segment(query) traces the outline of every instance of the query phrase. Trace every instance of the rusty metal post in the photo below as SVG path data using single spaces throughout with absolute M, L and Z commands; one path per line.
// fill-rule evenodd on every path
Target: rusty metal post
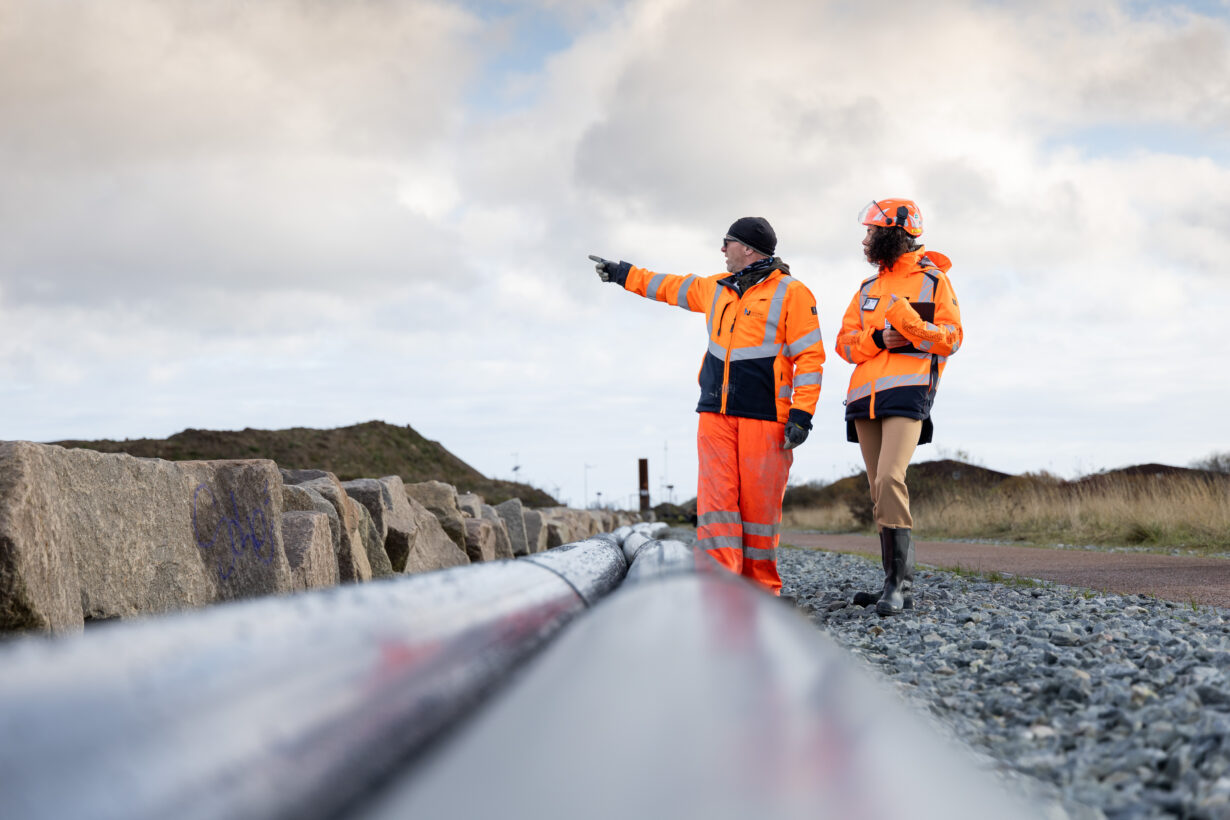
M 650 507 L 648 459 L 642 457 L 639 461 L 639 509 L 642 515 L 648 514 Z

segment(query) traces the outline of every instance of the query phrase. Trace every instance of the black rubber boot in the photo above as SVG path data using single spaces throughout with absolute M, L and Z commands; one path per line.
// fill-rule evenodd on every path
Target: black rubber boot
M 890 562 L 885 590 L 876 604 L 876 612 L 882 616 L 899 614 L 905 609 L 911 609 L 913 605 L 914 546 L 909 528 L 885 528 L 884 542 L 890 542 L 891 549 Z
M 852 605 L 865 607 L 874 605 L 887 591 L 889 587 L 887 576 L 889 572 L 891 553 L 891 539 L 886 538 L 886 532 L 883 528 L 879 530 L 883 570 L 886 577 L 882 589 L 878 592 L 858 592 L 853 596 Z

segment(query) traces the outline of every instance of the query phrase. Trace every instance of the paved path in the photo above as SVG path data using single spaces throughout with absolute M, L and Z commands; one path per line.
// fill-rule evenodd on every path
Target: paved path
M 1120 594 L 1144 594 L 1184 604 L 1210 605 L 1230 608 L 1230 559 L 1148 554 L 932 541 L 916 541 L 916 563 L 946 569 L 961 569 L 984 573 L 993 571 Z M 780 535 L 782 544 L 841 552 L 867 554 L 879 559 L 880 553 L 878 537 L 851 535 L 828 535 L 787 530 Z

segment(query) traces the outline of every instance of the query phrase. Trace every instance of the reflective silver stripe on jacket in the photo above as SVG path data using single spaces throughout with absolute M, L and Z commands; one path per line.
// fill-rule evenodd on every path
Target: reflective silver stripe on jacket
M 822 341 L 822 336 L 821 331 L 818 327 L 796 341 L 789 344 L 784 348 L 783 353 L 788 357 L 793 358 L 801 353 L 808 348 L 817 343 Z
M 878 277 L 872 277 L 864 282 L 859 291 L 859 313 L 860 329 L 865 328 L 863 316 L 865 312 L 863 306 L 870 294 L 871 287 Z
M 897 387 L 926 385 L 930 384 L 930 373 L 924 373 L 922 374 L 907 374 L 892 376 L 881 377 L 875 380 L 875 388 L 877 392 L 890 389 Z
M 784 276 L 779 282 L 770 301 L 770 306 L 766 319 L 765 330 L 763 338 L 763 345 L 768 345 L 776 339 L 782 308 L 790 282 L 794 281 L 792 277 Z
M 657 299 L 657 292 L 666 277 L 666 274 L 656 274 L 651 279 L 647 286 L 646 296 L 651 299 Z
M 909 374 L 881 377 L 874 381 L 874 390 L 878 392 L 896 387 L 911 386 L 926 386 L 930 384 L 930 373 Z M 870 395 L 873 389 L 872 383 L 868 383 L 848 391 L 846 401 L 851 402 Z
M 711 342 L 711 353 L 712 351 L 712 339 L 714 335 L 714 324 L 717 320 L 716 309 L 724 288 L 720 286 L 715 288 L 713 300 L 707 315 L 707 322 L 708 330 Z M 724 358 L 724 348 L 719 356 Z
M 822 372 L 812 372 L 808 373 L 796 374 L 793 380 L 793 387 L 796 389 L 802 386 L 809 385 L 822 385 Z
M 684 280 L 680 287 L 676 301 L 676 305 L 682 308 L 688 309 L 687 294 L 694 281 L 698 278 L 696 275 L 688 275 Z
M 796 281 L 793 277 L 783 276 L 778 282 L 770 301 L 762 336 L 763 342 L 759 345 L 733 347 L 729 349 L 730 361 L 744 361 L 767 358 L 776 358 L 780 353 L 792 358 L 815 343 L 823 341 L 819 328 L 807 334 L 792 344 L 785 346 L 775 341 L 779 327 L 789 284 Z M 722 290 L 720 286 L 715 294 L 714 304 L 710 307 L 708 326 L 710 339 L 708 350 L 711 355 L 725 360 L 728 350 L 714 339 L 714 324 L 718 297 Z
M 775 358 L 782 348 L 780 344 L 773 344 L 748 347 L 731 348 L 731 361 L 743 361 L 752 359 L 771 358 Z

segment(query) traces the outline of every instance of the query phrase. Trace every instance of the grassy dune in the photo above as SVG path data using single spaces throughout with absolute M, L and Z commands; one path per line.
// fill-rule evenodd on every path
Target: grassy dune
M 437 443 L 427 439 L 408 426 L 394 426 L 377 420 L 341 428 L 329 429 L 294 428 L 283 430 L 246 429 L 239 431 L 186 430 L 164 439 L 150 439 L 52 442 L 61 446 L 86 448 L 108 453 L 127 453 L 133 456 L 174 460 L 267 458 L 287 469 L 322 469 L 335 473 L 341 480 L 398 475 L 408 482 L 438 480 L 452 484 L 463 492 L 476 492 L 493 505 L 514 497 L 533 507 L 556 506 L 558 502 L 542 490 L 523 484 L 488 478 Z
M 1230 552 L 1230 476 L 1204 471 L 1149 465 L 1067 481 L 1046 475 L 1003 476 L 993 481 L 984 476 L 952 478 L 953 468 L 928 468 L 926 463 L 912 466 L 908 478 L 917 537 L 928 539 L 963 538 L 1014 541 L 1023 543 L 1142 547 L 1161 551 L 1179 549 L 1208 553 Z M 848 484 L 811 503 L 789 504 L 784 523 L 788 526 L 839 532 L 872 532 L 865 474 L 843 480 Z

